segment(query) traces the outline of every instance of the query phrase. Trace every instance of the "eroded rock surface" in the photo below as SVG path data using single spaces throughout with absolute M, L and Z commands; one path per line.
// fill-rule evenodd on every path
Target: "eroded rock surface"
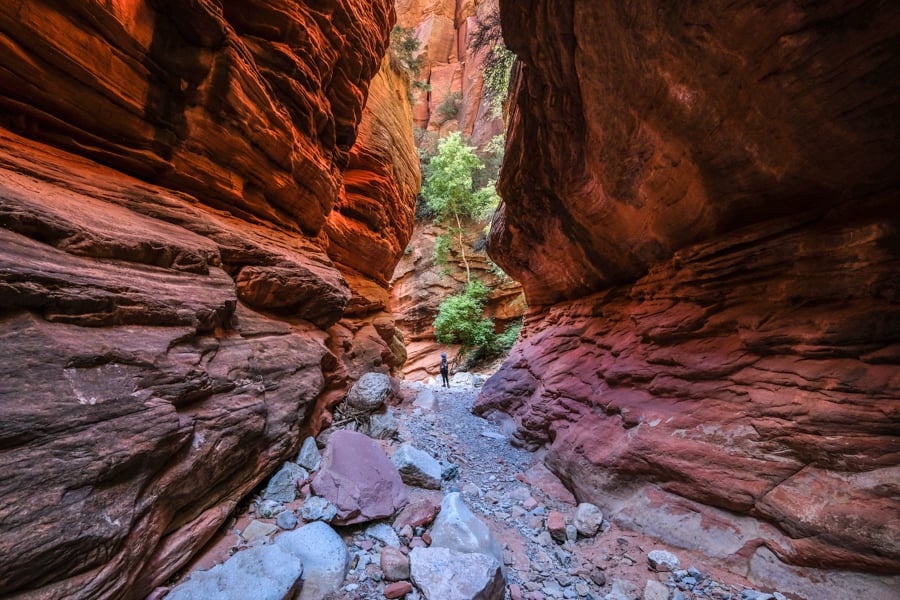
M 379 119 L 363 114 L 370 80 L 379 69 L 395 15 L 391 1 L 336 0 L 332 2 L 86 2 L 65 6 L 41 0 L 0 6 L 0 337 L 4 359 L 0 365 L 0 520 L 0 596 L 39 589 L 40 598 L 140 598 L 178 571 L 224 522 L 238 501 L 296 452 L 304 435 L 315 434 L 354 376 L 385 364 L 383 349 L 396 338 L 367 297 L 387 298 L 383 280 L 406 241 L 415 177 L 387 166 L 385 140 L 367 142 Z M 378 166 L 382 184 L 374 193 L 387 217 L 356 237 L 336 241 L 322 233 L 330 210 L 344 196 L 344 170 L 355 164 L 357 170 Z M 370 270 L 345 274 L 329 254 L 343 255 L 339 243 L 365 244 L 395 226 L 386 250 L 371 255 Z M 377 351 L 355 351 L 369 330 L 382 341 Z M 354 163 L 352 151 L 358 128 L 365 162 Z M 398 122 L 391 131 L 399 139 L 412 137 Z
M 899 233 L 895 201 L 900 163 L 895 143 L 900 99 L 895 84 L 900 16 L 885 4 L 844 3 L 801 7 L 789 2 L 757 4 L 590 2 L 557 3 L 501 1 L 507 42 L 521 57 L 500 192 L 505 200 L 491 230 L 489 254 L 523 284 L 532 310 L 521 342 L 483 390 L 478 410 L 502 409 L 515 415 L 519 443 L 550 446 L 547 462 L 583 500 L 596 504 L 614 519 L 689 548 L 701 545 L 710 555 L 735 557 L 760 582 L 803 576 L 803 565 L 895 574 L 900 569 L 897 438 L 900 409 Z

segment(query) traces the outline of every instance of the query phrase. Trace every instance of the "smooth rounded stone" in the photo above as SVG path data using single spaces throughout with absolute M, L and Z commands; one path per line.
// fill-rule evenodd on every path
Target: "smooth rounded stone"
M 388 409 L 385 413 L 375 413 L 370 415 L 364 432 L 370 437 L 376 439 L 390 439 L 398 433 L 399 429 L 399 421 L 392 410 Z
M 649 566 L 654 570 L 659 572 L 674 571 L 678 569 L 679 565 L 679 559 L 673 554 L 664 550 L 653 550 L 647 554 Z
M 574 525 L 568 523 L 565 527 L 565 533 L 566 541 L 573 542 L 577 541 L 578 534 L 577 530 Z
M 317 470 L 321 462 L 321 456 L 315 439 L 311 437 L 307 437 L 304 441 L 302 445 L 297 458 L 295 462 L 304 468 L 311 472 Z
M 275 521 L 276 526 L 283 530 L 292 530 L 296 528 L 299 523 L 298 517 L 296 515 L 293 511 L 284 511 L 277 515 L 276 522 Z
M 275 544 L 299 558 L 303 564 L 303 584 L 301 592 L 297 600 L 319 600 L 328 594 L 341 588 L 349 568 L 349 552 L 341 537 L 328 525 L 322 522 L 313 522 L 293 531 L 283 533 L 275 538 Z
M 406 489 L 396 468 L 378 444 L 370 438 L 359 433 L 342 430 L 332 434 L 323 456 L 322 464 L 311 485 L 314 493 L 327 499 L 337 507 L 337 514 L 332 522 L 338 525 L 347 525 L 376 520 L 391 516 L 407 503 Z
M 580 503 L 576 509 L 573 519 L 573 524 L 582 537 L 594 537 L 601 529 L 603 522 L 603 516 L 602 512 L 596 505 L 589 503 Z
M 264 500 L 258 503 L 256 513 L 261 518 L 273 518 L 277 515 L 285 510 L 281 502 L 270 500 Z
M 329 523 L 334 519 L 337 513 L 337 507 L 326 499 L 319 496 L 311 496 L 305 501 L 300 513 L 303 520 L 308 522 L 315 521 L 321 521 Z
M 382 542 L 384 545 L 399 548 L 401 544 L 398 535 L 391 526 L 384 523 L 378 523 L 369 526 L 365 531 L 365 535 Z
M 353 410 L 359 413 L 368 414 L 375 412 L 384 405 L 392 390 L 390 378 L 387 374 L 371 372 L 363 375 L 351 388 L 346 397 L 346 404 Z
M 490 555 L 460 552 L 449 548 L 433 546 L 429 548 L 414 548 L 410 554 L 410 568 L 412 581 L 423 594 L 426 600 L 503 600 L 505 593 L 505 582 L 499 561 Z
M 486 554 L 494 557 L 500 565 L 503 561 L 502 550 L 486 525 L 472 513 L 463 500 L 459 493 L 451 493 L 446 495 L 441 504 L 441 509 L 431 529 L 432 547 L 440 547 L 452 549 L 461 552 Z
M 647 580 L 643 591 L 642 600 L 669 600 L 669 589 L 663 584 L 655 580 Z
M 403 482 L 409 485 L 431 489 L 440 489 L 442 478 L 441 464 L 429 454 L 409 444 L 404 444 L 395 451 L 391 458 L 392 463 L 396 466 Z
M 195 571 L 185 582 L 171 590 L 166 597 L 173 600 L 243 600 L 250 598 L 261 600 L 282 600 L 286 598 L 293 598 L 300 586 L 303 573 L 303 564 L 300 558 L 276 545 L 263 545 L 238 552 L 223 563 L 207 571 Z
M 388 546 L 382 549 L 380 556 L 380 566 L 385 579 L 391 581 L 395 581 L 409 579 L 410 575 L 410 562 L 408 557 L 397 548 Z
M 264 499 L 285 503 L 292 502 L 296 499 L 297 489 L 297 480 L 303 481 L 309 477 L 308 472 L 298 464 L 291 462 L 286 462 L 280 470 L 271 478 L 264 494 Z

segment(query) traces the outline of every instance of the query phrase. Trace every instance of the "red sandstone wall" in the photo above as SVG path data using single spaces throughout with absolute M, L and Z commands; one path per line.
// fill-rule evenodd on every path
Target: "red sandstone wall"
M 0 4 L 0 431 L 0 595 L 51 598 L 141 598 L 178 570 L 226 520 L 236 503 L 296 450 L 302 437 L 328 419 L 327 408 L 355 373 L 389 366 L 380 352 L 355 352 L 365 334 L 342 338 L 346 323 L 365 323 L 385 345 L 394 332 L 367 298 L 387 294 L 383 284 L 408 239 L 416 176 L 408 174 L 412 149 L 408 105 L 390 126 L 393 139 L 379 137 L 388 111 L 374 102 L 365 110 L 369 81 L 379 69 L 394 16 L 392 2 L 345 0 L 330 2 L 60 2 L 40 0 Z M 346 217 L 356 201 L 384 212 L 358 210 L 366 226 L 341 236 L 326 222 L 334 204 Z M 348 260 L 344 243 L 373 248 L 365 267 Z M 405 160 L 391 166 L 395 143 Z M 388 93 L 376 82 L 373 98 Z M 368 190 L 353 182 L 379 181 Z
M 765 583 L 790 587 L 805 576 L 824 582 L 818 597 L 840 593 L 851 579 L 782 564 L 894 574 L 900 569 L 897 438 L 900 433 L 900 311 L 897 274 L 900 269 L 897 130 L 900 15 L 889 3 L 679 3 L 500 1 L 507 43 L 521 57 L 501 187 L 504 203 L 492 226 L 489 254 L 523 284 L 532 312 L 522 341 L 485 388 L 477 406 L 484 413 L 496 408 L 515 414 L 522 444 L 550 444 L 548 463 L 585 500 L 596 502 L 620 520 L 685 546 L 700 547 Z M 871 577 L 861 589 L 874 598 L 899 582 Z

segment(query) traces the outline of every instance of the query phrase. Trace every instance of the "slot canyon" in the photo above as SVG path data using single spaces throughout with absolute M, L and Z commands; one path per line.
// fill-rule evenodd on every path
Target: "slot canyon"
M 699 554 L 758 585 L 781 589 L 793 600 L 900 597 L 900 8 L 888 0 L 717 2 L 646 0 L 5 0 L 0 12 L 0 597 L 19 599 L 145 599 L 183 570 L 254 491 L 299 451 L 304 439 L 328 429 L 352 385 L 369 372 L 422 381 L 436 375 L 439 349 L 431 325 L 442 295 L 462 291 L 467 281 L 439 275 L 431 259 L 438 231 L 417 221 L 422 131 L 436 138 L 457 130 L 479 148 L 505 132 L 505 146 L 486 249 L 470 256 L 476 279 L 493 277 L 493 262 L 510 276 L 492 292 L 486 311 L 500 325 L 525 317 L 515 345 L 487 378 L 474 404 L 474 414 L 508 426 L 512 445 L 537 453 L 580 503 L 593 503 L 617 526 Z M 488 10 L 499 10 L 504 42 L 516 57 L 501 115 L 481 93 L 480 54 L 466 45 Z M 428 87 L 415 92 L 388 50 L 395 25 L 417 32 Z M 436 118 L 451 97 L 458 99 L 452 117 Z M 465 241 L 475 245 L 485 228 L 474 227 Z

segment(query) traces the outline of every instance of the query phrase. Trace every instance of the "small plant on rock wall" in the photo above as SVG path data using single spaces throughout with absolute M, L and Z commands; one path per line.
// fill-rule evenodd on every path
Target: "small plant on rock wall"
M 395 26 L 391 32 L 390 37 L 390 55 L 392 67 L 398 71 L 404 71 L 409 74 L 410 78 L 414 81 L 420 74 L 423 61 L 421 56 L 416 55 L 420 47 L 420 41 L 416 38 L 414 29 Z
M 462 99 L 462 95 L 461 92 L 453 92 L 446 97 L 435 109 L 436 116 L 438 116 L 437 123 L 442 124 L 457 117 L 459 112 Z
M 490 102 L 492 116 L 496 118 L 502 116 L 503 105 L 508 96 L 510 77 L 515 56 L 506 46 L 503 40 L 499 10 L 495 10 L 486 14 L 479 22 L 473 33 L 471 45 L 476 51 L 487 51 L 483 68 L 483 75 L 485 94 Z

